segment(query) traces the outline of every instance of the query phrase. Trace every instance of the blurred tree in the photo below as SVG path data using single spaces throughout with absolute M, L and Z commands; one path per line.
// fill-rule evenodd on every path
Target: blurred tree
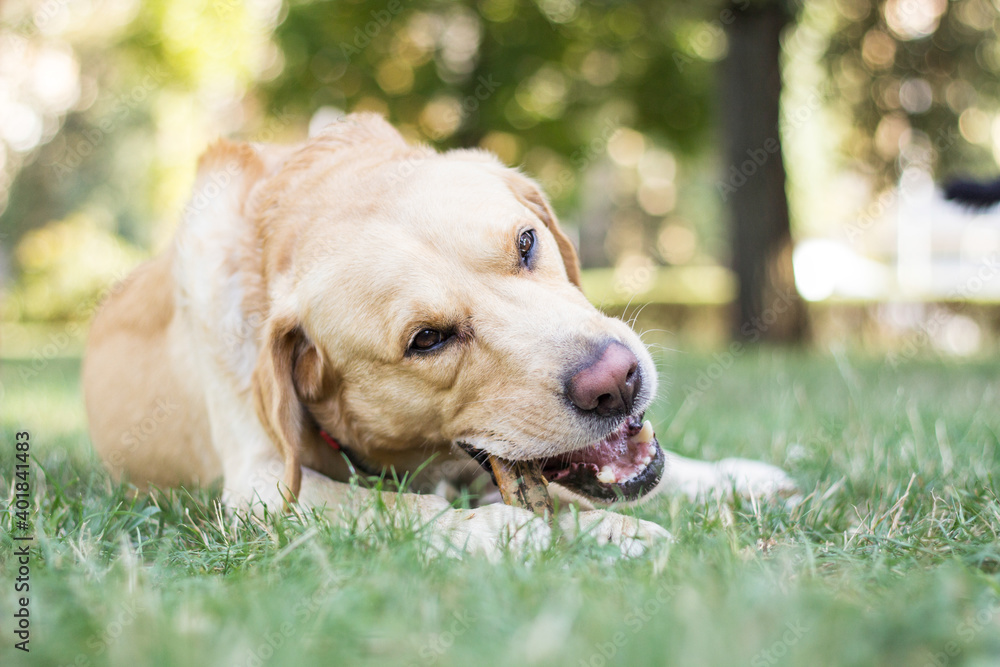
M 752 3 L 744 0 L 724 10 L 723 19 L 728 37 L 728 53 L 722 65 L 722 120 L 728 169 L 720 183 L 720 194 L 727 203 L 732 237 L 732 259 L 739 286 L 732 335 L 738 340 L 749 341 L 798 342 L 806 334 L 806 310 L 795 288 L 792 266 L 792 242 L 786 189 L 786 176 L 779 128 L 781 89 L 781 34 L 791 19 L 790 9 L 782 2 L 768 1 Z

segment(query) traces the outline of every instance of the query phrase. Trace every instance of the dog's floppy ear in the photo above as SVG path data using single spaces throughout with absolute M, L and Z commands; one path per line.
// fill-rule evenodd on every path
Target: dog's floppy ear
M 543 194 L 539 186 L 530 179 L 518 173 L 514 172 L 508 176 L 508 183 L 517 198 L 544 222 L 556 240 L 569 280 L 578 287 L 581 287 L 580 267 L 577 253 L 571 241 L 561 229 L 549 203 Z
M 285 470 L 283 481 L 288 502 L 294 501 L 301 487 L 302 439 L 305 426 L 305 410 L 302 401 L 317 400 L 322 390 L 323 367 L 320 353 L 301 328 L 296 318 L 289 316 L 278 316 L 270 319 L 265 328 L 264 337 L 252 379 L 252 386 L 256 411 L 259 419 L 271 438 L 278 446 L 284 460 Z

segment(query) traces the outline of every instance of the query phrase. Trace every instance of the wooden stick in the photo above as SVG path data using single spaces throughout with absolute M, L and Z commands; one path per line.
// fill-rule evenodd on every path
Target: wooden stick
M 554 514 L 553 504 L 547 489 L 548 482 L 542 474 L 540 466 L 534 461 L 509 461 L 490 455 L 488 459 L 503 500 L 508 505 L 526 508 L 539 515 L 552 518 Z

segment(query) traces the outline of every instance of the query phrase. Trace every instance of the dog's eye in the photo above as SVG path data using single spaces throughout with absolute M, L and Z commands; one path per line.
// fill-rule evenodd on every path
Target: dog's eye
M 520 234 L 518 245 L 522 265 L 528 268 L 532 268 L 535 244 L 536 240 L 536 232 L 533 230 L 526 230 Z
M 444 333 L 437 330 L 427 328 L 421 330 L 415 335 L 410 344 L 410 349 L 417 351 L 429 351 L 434 349 L 441 345 L 449 337 Z

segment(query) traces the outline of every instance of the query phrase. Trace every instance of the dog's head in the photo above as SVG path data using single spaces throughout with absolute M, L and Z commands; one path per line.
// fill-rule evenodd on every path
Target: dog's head
M 580 292 L 578 258 L 537 185 L 484 152 L 459 150 L 441 154 L 407 145 L 391 126 L 375 116 L 350 116 L 302 146 L 258 182 L 249 196 L 256 210 L 269 308 L 254 382 L 260 418 L 283 447 L 294 451 L 314 421 L 360 456 L 380 464 L 461 446 L 474 455 L 483 452 L 512 460 L 540 460 L 547 478 L 593 500 L 637 499 L 648 493 L 662 476 L 664 456 L 642 416 L 656 393 L 655 365 L 637 335 L 622 321 L 604 316 Z

